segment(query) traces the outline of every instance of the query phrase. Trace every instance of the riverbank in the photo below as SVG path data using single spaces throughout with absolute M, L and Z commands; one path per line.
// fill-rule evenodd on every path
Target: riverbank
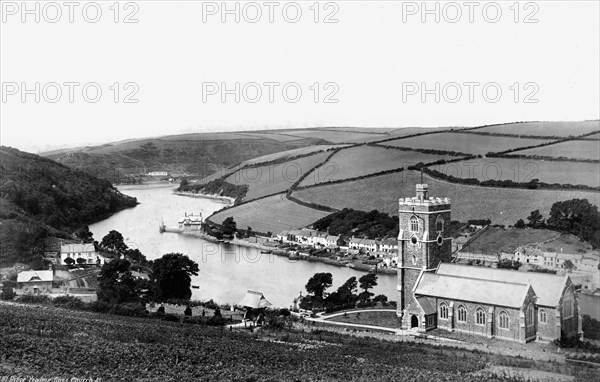
M 178 191 L 174 191 L 173 194 L 181 196 L 184 196 L 198 198 L 202 198 L 216 200 L 224 202 L 227 202 L 228 206 L 233 206 L 235 202 L 235 199 L 230 197 L 222 196 L 214 194 L 208 194 L 188 192 Z

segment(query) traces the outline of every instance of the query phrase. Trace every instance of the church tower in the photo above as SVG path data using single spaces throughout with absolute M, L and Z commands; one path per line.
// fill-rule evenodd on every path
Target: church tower
M 451 238 L 447 234 L 449 225 L 451 221 L 451 208 L 449 199 L 428 197 L 428 184 L 416 184 L 416 197 L 399 198 L 398 275 L 398 293 L 397 316 L 402 317 L 413 296 L 413 290 L 422 271 L 434 271 L 440 262 L 451 262 Z

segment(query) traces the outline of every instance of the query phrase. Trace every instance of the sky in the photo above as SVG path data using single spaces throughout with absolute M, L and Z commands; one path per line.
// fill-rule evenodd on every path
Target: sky
M 471 2 L 344 1 L 251 2 L 161 1 L 131 1 L 63 2 L 3 1 L 0 29 L 0 79 L 3 87 L 0 108 L 0 143 L 32 152 L 179 133 L 338 126 L 391 127 L 471 126 L 516 121 L 574 121 L 600 118 L 600 10 L 599 1 Z

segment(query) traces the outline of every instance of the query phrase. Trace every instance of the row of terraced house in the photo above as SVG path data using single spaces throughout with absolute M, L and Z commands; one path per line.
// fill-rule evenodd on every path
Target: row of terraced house
M 396 239 L 391 238 L 379 240 L 352 237 L 347 243 L 341 236 L 331 235 L 326 232 L 310 229 L 297 230 L 283 231 L 277 235 L 277 239 L 286 243 L 292 243 L 310 246 L 319 249 L 332 249 L 344 251 L 356 251 L 371 254 L 379 257 L 386 255 L 397 254 L 398 248 L 398 243 Z

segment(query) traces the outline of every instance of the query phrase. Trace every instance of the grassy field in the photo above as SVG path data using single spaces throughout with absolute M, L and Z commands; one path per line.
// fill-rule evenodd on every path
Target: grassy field
M 326 163 L 302 181 L 300 186 L 305 186 L 358 177 L 383 171 L 409 167 L 420 162 L 427 163 L 434 162 L 441 159 L 448 158 L 448 156 L 433 155 L 374 146 L 359 146 L 341 150 L 336 154 Z
M 217 213 L 210 218 L 214 223 L 221 223 L 226 217 L 233 216 L 236 222 L 238 227 L 244 229 L 249 226 L 255 231 L 266 233 L 270 231 L 275 234 L 285 230 L 301 228 L 306 226 L 329 214 L 329 213 L 308 208 L 297 204 L 286 199 L 284 194 L 280 194 L 237 206 Z
M 582 135 L 593 131 L 600 130 L 600 121 L 594 121 L 572 122 L 540 122 L 518 123 L 491 126 L 478 129 L 475 131 L 483 132 L 498 133 L 518 135 L 545 136 L 556 136 L 565 137 Z
M 382 312 L 366 311 L 368 312 L 352 313 L 346 313 L 345 315 L 333 317 L 329 321 L 357 324 L 371 325 L 376 326 L 396 328 L 401 328 L 401 319 L 397 317 L 396 313 L 392 312 Z
M 310 156 L 299 158 L 280 164 L 263 166 L 254 168 L 242 169 L 231 175 L 225 179 L 227 182 L 238 185 L 246 184 L 249 185 L 249 189 L 244 199 L 246 201 L 273 194 L 283 192 L 290 188 L 300 177 L 311 170 L 312 168 L 326 160 L 330 153 L 322 152 Z
M 326 381 L 463 381 L 467 382 L 492 381 L 517 381 L 494 375 L 480 375 L 488 365 L 487 356 L 459 350 L 434 348 L 423 344 L 388 342 L 367 338 L 356 338 L 327 332 L 309 333 L 269 330 L 254 334 L 211 327 L 152 319 L 125 317 L 34 306 L 2 305 L 0 311 L 0 375 L 29 378 L 83 378 L 106 381 Z
M 284 131 L 287 134 L 304 138 L 312 138 L 321 139 L 335 144 L 344 143 L 352 143 L 358 140 L 365 139 L 379 138 L 384 139 L 388 138 L 387 134 L 380 134 L 380 138 L 376 134 L 368 133 L 326 130 L 320 129 L 310 129 L 306 130 L 296 130 Z
M 528 182 L 536 178 L 541 182 L 552 184 L 560 184 L 583 185 L 596 187 L 600 186 L 600 174 L 597 163 L 535 160 L 529 159 L 495 158 L 481 158 L 465 161 L 433 166 L 430 168 L 448 175 L 461 178 L 475 178 L 481 181 L 490 180 L 510 180 L 516 182 Z
M 598 141 L 569 141 L 527 150 L 517 151 L 511 154 L 519 155 L 538 156 L 559 157 L 581 159 L 587 159 L 600 160 L 600 136 L 597 136 Z
M 553 202 L 579 198 L 588 199 L 591 203 L 600 206 L 600 193 L 589 192 L 550 190 L 503 189 L 453 184 L 433 179 L 425 175 L 423 180 L 430 185 L 430 196 L 439 197 L 450 197 L 452 202 L 452 219 L 464 221 L 471 219 L 491 219 L 493 223 L 511 225 L 519 219 L 525 219 L 531 211 L 538 209 L 547 217 Z M 399 197 L 411 197 L 415 195 L 415 184 L 420 182 L 420 173 L 408 171 L 331 185 L 325 185 L 293 192 L 293 196 L 302 200 L 341 209 L 347 207 L 367 211 L 375 209 L 397 215 Z
M 518 229 L 514 228 L 504 229 L 496 227 L 491 227 L 479 236 L 468 245 L 463 248 L 462 252 L 467 252 L 481 254 L 495 255 L 501 252 L 512 253 L 520 246 L 528 244 L 538 243 L 561 236 L 557 232 L 543 229 Z
M 280 152 L 259 157 L 247 160 L 243 162 L 240 166 L 248 164 L 257 164 L 290 158 L 294 157 L 331 149 L 347 147 L 349 145 L 345 145 L 320 145 L 304 147 L 286 151 Z
M 531 146 L 541 144 L 549 140 L 530 139 L 511 137 L 502 137 L 462 133 L 440 133 L 408 138 L 403 138 L 383 143 L 384 144 L 390 146 L 451 151 L 473 154 L 485 154 L 489 152 L 499 152 L 514 148 Z

